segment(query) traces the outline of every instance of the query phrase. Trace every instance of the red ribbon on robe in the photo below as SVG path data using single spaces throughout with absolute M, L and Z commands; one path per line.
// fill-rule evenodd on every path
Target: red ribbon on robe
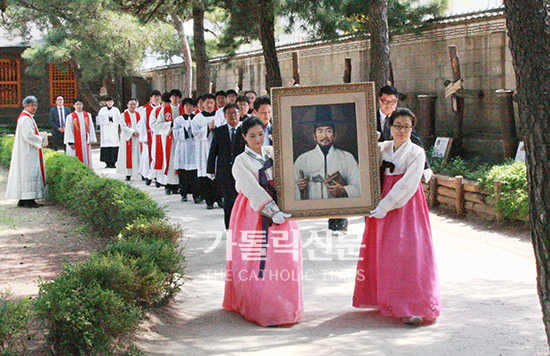
M 76 111 L 71 114 L 71 116 L 73 123 L 74 131 L 75 145 L 76 157 L 84 164 L 84 154 L 82 146 L 82 138 L 80 132 L 80 123 Z M 84 118 L 85 124 L 86 140 L 85 144 L 87 149 L 86 155 L 88 156 L 88 162 L 92 161 L 91 160 L 89 154 L 90 151 L 89 146 L 90 146 L 89 139 L 90 115 L 87 112 L 83 111 Z
M 126 141 L 126 167 L 127 169 L 131 169 L 133 168 L 132 159 L 132 147 L 133 137 L 130 138 L 130 139 Z M 128 110 L 127 109 L 124 113 L 125 122 L 127 126 L 131 128 L 132 126 L 131 118 L 130 114 Z M 137 124 L 140 120 L 140 116 L 138 112 L 134 112 L 136 116 L 136 122 Z
M 149 162 L 149 167 L 150 167 L 152 160 L 152 142 L 153 144 L 152 132 L 150 126 L 150 120 L 149 122 L 150 115 L 154 108 L 151 104 L 152 103 L 148 103 L 143 107 L 145 108 L 146 116 L 144 119 L 146 120 L 147 139 Z
M 156 170 L 161 170 L 163 166 L 163 147 L 162 142 L 161 135 L 156 135 L 155 150 L 155 164 L 153 168 Z M 158 117 L 160 110 L 164 107 L 160 106 L 155 110 L 155 117 Z
M 174 133 L 170 132 L 166 139 L 166 167 L 164 173 L 166 175 L 168 174 L 172 144 L 173 138 L 173 134 Z M 173 115 L 172 111 L 172 107 L 173 106 L 169 105 L 164 108 L 164 116 L 165 122 L 172 122 L 174 118 Z M 182 105 L 178 105 L 179 111 L 179 115 L 177 116 L 180 116 L 184 114 L 183 106 Z
M 41 172 L 42 179 L 45 187 L 46 184 L 45 171 L 45 166 L 44 161 L 42 148 L 39 148 L 39 160 Z M 18 122 L 21 117 L 26 116 L 32 119 L 35 130 L 36 135 L 39 135 L 39 132 L 36 123 L 29 114 L 23 111 L 19 116 L 17 120 Z

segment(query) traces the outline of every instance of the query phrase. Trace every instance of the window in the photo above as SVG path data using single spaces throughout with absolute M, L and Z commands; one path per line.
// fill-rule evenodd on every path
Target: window
M 0 59 L 0 107 L 19 107 L 21 104 L 20 79 L 20 59 L 15 59 L 11 60 L 7 59 Z
M 51 64 L 50 67 L 50 97 L 51 105 L 55 105 L 55 99 L 61 95 L 64 99 L 65 105 L 70 105 L 77 96 L 77 84 L 74 73 L 72 69 L 71 65 L 61 67 Z

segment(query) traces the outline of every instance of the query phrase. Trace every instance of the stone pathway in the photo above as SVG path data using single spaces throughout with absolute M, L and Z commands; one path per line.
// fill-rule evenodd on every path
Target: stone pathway
M 164 191 L 138 181 L 131 183 L 150 194 L 159 204 L 167 206 L 169 218 L 187 229 L 186 238 L 187 275 L 192 278 L 171 305 L 152 315 L 138 341 L 139 347 L 152 355 L 313 355 L 317 356 L 352 355 L 390 355 L 537 356 L 548 355 L 548 350 L 540 306 L 536 292 L 536 273 L 532 245 L 525 236 L 513 237 L 485 230 L 461 220 L 430 214 L 442 288 L 442 314 L 435 324 L 424 327 L 405 326 L 391 318 L 382 317 L 378 312 L 351 308 L 351 301 L 359 242 L 364 226 L 364 218 L 351 218 L 348 234 L 329 234 L 326 219 L 299 221 L 303 245 L 305 310 L 302 322 L 292 327 L 263 328 L 246 321 L 240 315 L 221 309 L 224 287 L 225 240 L 222 209 L 206 210 L 205 204 L 181 203 L 179 195 L 165 196 Z M 99 150 L 94 150 L 94 162 L 97 173 L 123 180 L 113 169 L 106 170 L 99 162 Z M 332 250 L 323 244 L 331 237 L 334 241 Z

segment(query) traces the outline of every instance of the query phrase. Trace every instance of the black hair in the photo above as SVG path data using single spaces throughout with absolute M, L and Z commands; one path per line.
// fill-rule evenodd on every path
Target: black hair
M 237 104 L 239 102 L 245 102 L 249 104 L 250 104 L 250 101 L 248 97 L 240 95 L 242 96 L 238 96 L 236 100 Z
M 392 113 L 388 119 L 388 122 L 391 127 L 396 119 L 403 116 L 408 117 L 411 119 L 412 126 L 414 127 L 416 123 L 416 117 L 413 113 L 412 111 L 407 108 L 396 108 L 396 110 Z
M 238 96 L 238 94 L 235 90 L 231 89 L 225 92 L 226 96 L 233 95 Z
M 251 116 L 246 119 L 242 122 L 241 126 L 242 134 L 246 136 L 249 130 L 254 127 L 259 125 L 260 126 L 265 130 L 266 126 L 265 125 L 261 120 L 261 119 L 256 116 Z
M 105 101 L 114 101 L 114 99 L 110 96 L 109 96 L 105 98 Z
M 205 100 L 210 99 L 215 100 L 216 98 L 214 94 L 209 94 L 211 93 L 203 95 L 203 101 L 207 101 Z
M 256 92 L 252 90 L 249 90 L 245 92 L 245 97 L 246 95 L 246 94 L 251 93 L 253 93 L 257 98 L 257 93 Z
M 184 105 L 189 104 L 194 106 L 195 104 L 194 100 L 193 99 L 188 97 L 188 98 L 183 99 L 181 103 L 181 105 Z
M 172 89 L 169 93 L 170 97 L 172 96 L 176 96 L 180 98 L 181 99 L 183 97 L 182 92 L 178 89 Z
M 77 102 L 83 102 L 81 98 L 78 97 L 73 100 L 73 104 Z
M 379 95 L 377 96 L 381 97 L 385 94 L 386 95 L 395 95 L 398 99 L 399 97 L 399 92 L 396 87 L 388 85 L 385 86 L 383 86 L 379 91 Z
M 149 95 L 149 98 L 153 96 L 157 96 L 155 95 L 161 96 L 161 94 L 159 90 L 152 90 Z
M 140 101 L 136 98 L 133 97 L 131 98 L 127 101 L 127 103 L 131 101 L 135 101 L 138 102 Z
M 254 110 L 258 111 L 262 105 L 271 105 L 271 100 L 266 96 L 261 96 L 263 97 L 258 97 L 254 102 Z
M 166 103 L 170 103 L 170 96 L 169 92 L 166 92 L 161 95 L 161 100 Z
M 223 113 L 225 114 L 228 109 L 231 108 L 236 108 L 238 112 L 239 110 L 239 109 L 237 105 L 238 104 L 233 103 L 229 103 L 225 105 L 223 109 Z
M 226 97 L 226 95 L 225 91 L 221 90 L 219 92 L 218 90 L 215 94 L 215 98 L 219 97 L 217 96 L 222 96 Z

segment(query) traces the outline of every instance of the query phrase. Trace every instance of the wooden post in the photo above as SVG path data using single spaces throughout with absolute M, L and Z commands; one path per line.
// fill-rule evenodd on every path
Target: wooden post
M 300 80 L 299 61 L 299 53 L 297 52 L 292 52 L 292 61 L 293 73 L 294 85 L 298 85 L 300 84 Z
M 241 67 L 238 68 L 238 69 L 238 80 L 237 84 L 238 90 L 237 90 L 239 94 L 243 89 L 243 88 L 244 69 Z
M 351 58 L 345 58 L 345 67 L 343 81 L 345 83 L 351 83 L 351 73 L 352 69 Z
M 498 207 L 500 200 L 500 193 L 503 186 L 502 182 L 498 180 L 494 180 L 495 198 L 495 205 L 497 214 L 496 215 L 496 220 L 500 222 L 501 220 L 502 222 L 502 215 L 499 206 Z
M 456 210 L 457 214 L 462 215 L 465 213 L 464 206 L 464 191 L 463 180 L 463 176 L 457 176 L 455 177 L 456 187 Z
M 428 204 L 430 208 L 436 207 L 437 203 L 437 191 L 438 187 L 437 180 L 434 175 L 428 183 L 430 192 L 429 197 Z
M 452 102 L 452 109 L 455 114 L 455 125 L 453 137 L 453 150 L 458 153 L 462 149 L 463 133 L 464 109 L 464 98 L 459 97 L 456 93 L 451 96 Z M 461 74 L 458 56 L 456 46 L 452 45 L 449 48 L 449 52 L 451 64 L 453 75 L 453 82 L 456 82 L 461 79 Z

